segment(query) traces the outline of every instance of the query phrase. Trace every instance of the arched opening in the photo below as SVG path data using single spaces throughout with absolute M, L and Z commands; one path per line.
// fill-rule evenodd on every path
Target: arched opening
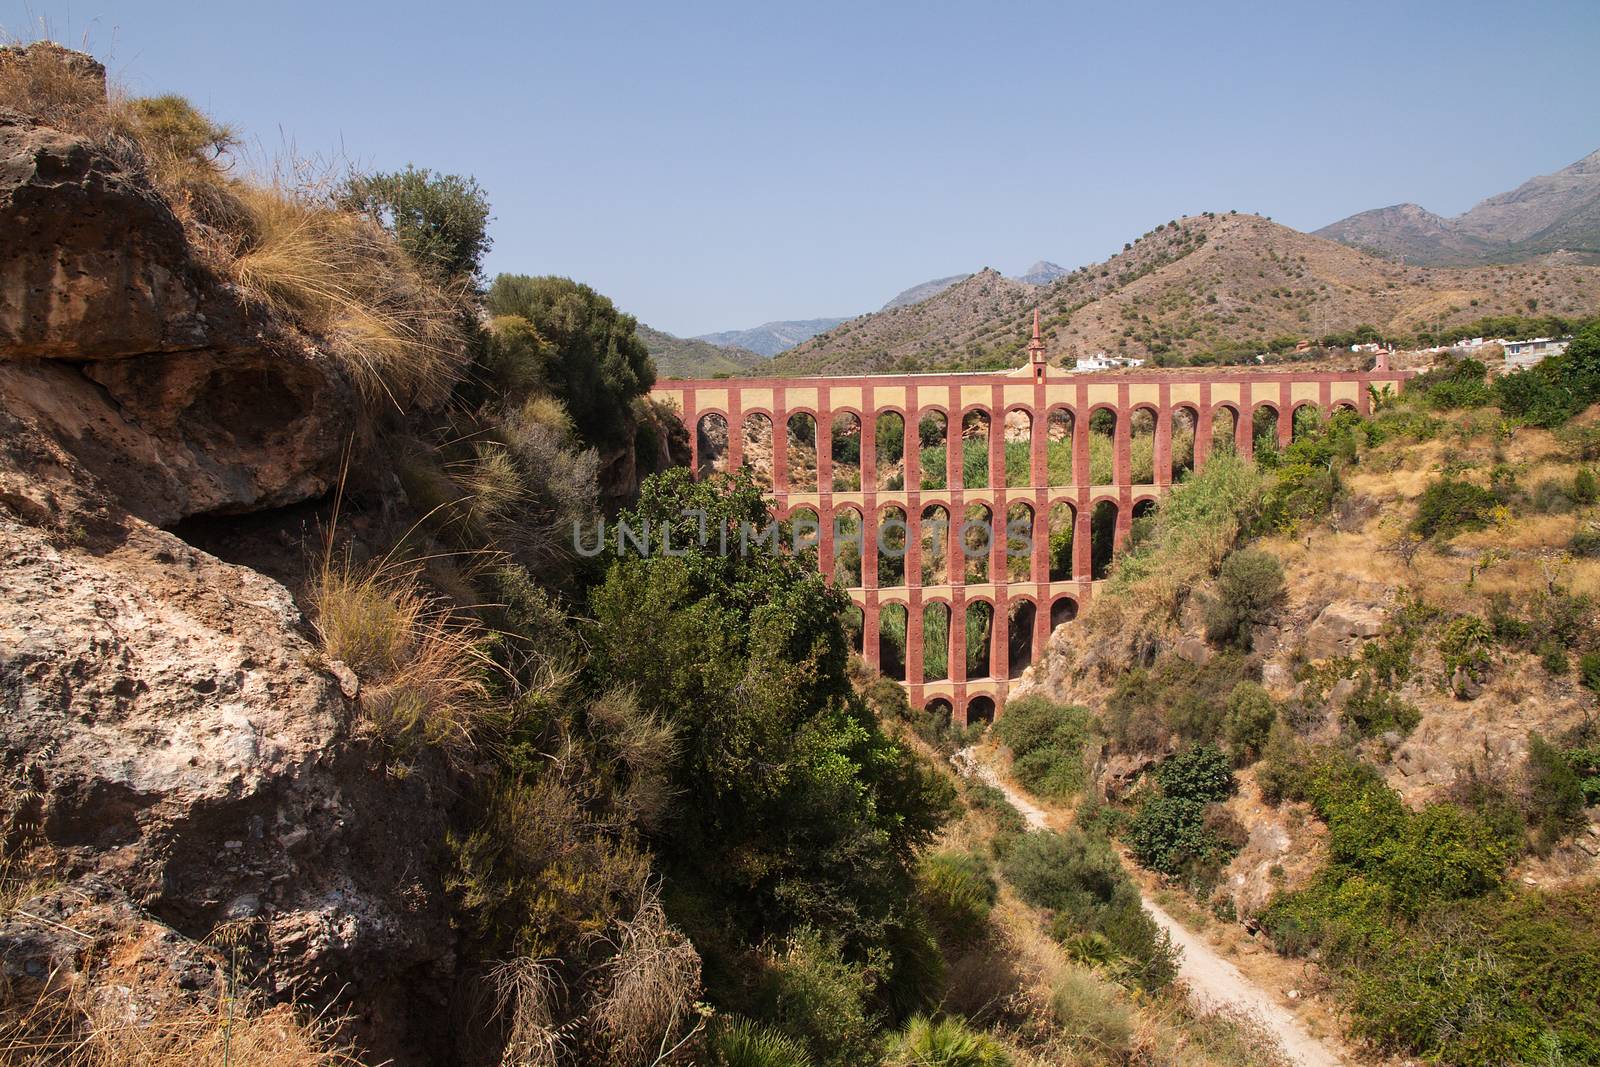
M 838 412 L 833 417 L 830 445 L 832 458 L 833 492 L 859 491 L 861 487 L 860 451 L 861 437 L 861 424 L 858 416 L 851 412 Z
M 1115 435 L 1118 415 L 1113 409 L 1102 407 L 1094 410 L 1091 414 L 1089 423 L 1090 483 L 1097 486 L 1115 484 Z
M 923 671 L 925 680 L 933 681 L 949 679 L 949 667 L 950 606 L 943 602 L 928 602 L 923 605 Z
M 1270 404 L 1262 404 L 1255 407 L 1252 413 L 1251 429 L 1252 433 L 1252 450 L 1254 456 L 1258 461 L 1277 454 L 1278 448 L 1278 410 Z
M 1144 499 L 1135 502 L 1130 513 L 1131 521 L 1129 535 L 1125 546 L 1131 549 L 1148 538 L 1153 529 L 1158 505 L 1156 501 L 1151 499 Z
M 919 422 L 919 447 L 920 485 L 923 490 L 947 488 L 948 460 L 948 424 L 946 416 L 942 411 L 933 410 L 924 413 Z
M 812 492 L 817 490 L 817 450 L 816 421 L 810 413 L 800 412 L 790 416 L 787 421 L 787 471 L 788 487 L 797 492 Z
M 728 466 L 728 426 L 726 418 L 722 414 L 710 413 L 699 418 L 697 425 L 698 476 L 702 477 L 726 471 Z
M 845 607 L 841 613 L 841 622 L 849 647 L 854 654 L 864 656 L 863 642 L 864 638 L 864 613 L 862 607 L 852 602 Z
M 966 604 L 966 675 L 968 679 L 989 678 L 990 674 L 993 608 L 987 601 L 975 600 Z
M 1008 505 L 1005 530 L 1006 543 L 1005 548 L 1007 580 L 1014 582 L 1024 582 L 1034 580 L 1032 569 L 1034 538 L 1034 510 L 1026 501 L 1014 501 Z
M 1011 601 L 1008 605 L 1008 665 L 1010 678 L 1018 678 L 1033 663 L 1035 627 L 1037 608 L 1033 601 L 1025 599 Z
M 1212 417 L 1210 455 L 1232 454 L 1236 453 L 1238 413 L 1230 406 L 1219 406 L 1213 409 Z
M 1015 489 L 1032 486 L 1031 462 L 1032 458 L 1032 418 L 1028 411 L 1021 409 L 1013 409 L 1005 414 L 1003 443 L 1007 486 Z
M 890 506 L 880 510 L 876 529 L 877 543 L 877 569 L 879 586 L 885 588 L 904 586 L 906 582 L 905 570 L 909 533 L 906 512 L 898 506 Z M 874 531 L 867 531 L 868 536 L 873 535 Z
M 1136 485 L 1149 485 L 1155 482 L 1154 463 L 1154 447 L 1157 416 L 1154 409 L 1147 407 L 1138 407 L 1132 412 L 1129 419 L 1130 429 L 1130 460 L 1128 478 L 1130 483 Z
M 817 512 L 809 507 L 800 507 L 792 510 L 788 518 L 789 530 L 783 547 L 810 561 L 815 565 L 820 543 L 820 526 Z
M 989 581 L 989 562 L 992 546 L 993 525 L 992 514 L 988 506 L 980 503 L 968 504 L 963 514 L 960 538 L 963 551 L 965 582 L 969 584 Z
M 743 440 L 743 467 L 750 471 L 756 484 L 762 488 L 769 490 L 773 487 L 774 457 L 773 429 L 771 419 L 763 413 L 753 411 L 744 419 Z
M 879 606 L 879 670 L 882 675 L 900 681 L 906 680 L 907 610 L 903 604 L 890 603 Z
M 840 508 L 835 512 L 833 533 L 834 543 L 833 577 L 836 585 L 842 588 L 857 588 L 862 586 L 862 543 L 864 535 L 862 519 L 859 511 L 849 506 Z
M 1195 410 L 1185 405 L 1173 409 L 1171 413 L 1170 450 L 1170 480 L 1176 482 L 1194 470 L 1195 447 L 1198 425 L 1198 416 Z
M 1049 541 L 1049 581 L 1067 581 L 1073 579 L 1073 548 L 1076 523 L 1076 512 L 1073 505 L 1062 500 L 1052 505 L 1048 513 Z
M 880 490 L 899 490 L 905 487 L 904 455 L 905 445 L 904 418 L 898 411 L 881 411 L 877 416 L 875 424 L 875 444 L 876 488 Z
M 1090 519 L 1091 549 L 1091 579 L 1100 580 L 1107 576 L 1113 557 L 1115 533 L 1118 516 L 1118 508 L 1115 502 L 1103 499 L 1094 505 Z
M 967 705 L 966 718 L 968 726 L 978 723 L 988 724 L 994 722 L 995 712 L 995 703 L 991 697 L 980 694 L 970 698 Z
M 1316 406 L 1308 402 L 1295 408 L 1292 414 L 1291 429 L 1291 439 L 1297 441 L 1313 437 L 1321 430 L 1322 424 L 1320 413 Z
M 989 486 L 989 449 L 990 419 L 987 412 L 973 409 L 964 416 L 962 425 L 963 486 L 967 488 L 984 488 Z
M 950 584 L 949 562 L 947 556 L 950 519 L 948 508 L 933 503 L 922 508 L 919 534 L 921 543 L 921 583 L 925 586 Z
M 1056 408 L 1050 412 L 1046 425 L 1046 444 L 1048 483 L 1052 486 L 1067 486 L 1073 484 L 1073 415 L 1069 408 Z
M 1070 597 L 1059 597 L 1051 605 L 1050 625 L 1052 630 L 1075 620 L 1078 613 L 1077 601 Z
M 949 700 L 939 697 L 929 701 L 924 710 L 936 728 L 941 729 L 949 726 L 953 717 L 953 705 Z

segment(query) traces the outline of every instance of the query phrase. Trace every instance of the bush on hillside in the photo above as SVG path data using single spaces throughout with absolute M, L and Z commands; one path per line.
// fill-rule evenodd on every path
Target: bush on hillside
M 1163 795 L 1203 803 L 1225 799 L 1233 793 L 1236 786 L 1229 759 L 1219 750 L 1212 745 L 1201 745 L 1188 748 L 1163 761 L 1156 769 L 1155 776 Z
M 1013 1062 L 1009 1053 L 1001 1043 L 987 1034 L 970 1029 L 958 1018 L 947 1016 L 935 1021 L 919 1014 L 910 1020 L 902 1032 L 889 1040 L 883 1067 L 1008 1067 Z
M 1525 773 L 1527 818 L 1537 833 L 1536 844 L 1541 852 L 1547 852 L 1559 837 L 1583 825 L 1585 797 L 1582 781 L 1567 756 L 1539 734 L 1534 732 L 1529 735 Z
M 803 1044 L 818 1067 L 853 1067 L 873 1061 L 875 1051 L 874 1022 L 869 1005 L 870 981 L 863 967 L 846 962 L 837 943 L 808 928 L 791 935 L 781 952 L 770 958 L 757 983 L 756 1001 L 760 1006 L 760 1018 L 770 1021 L 776 1029 Z
M 1472 483 L 1449 477 L 1444 477 L 1428 485 L 1418 501 L 1416 514 L 1409 529 L 1424 539 L 1437 537 L 1446 540 L 1461 531 L 1481 529 L 1491 522 L 1499 502 L 1492 492 Z
M 721 1019 L 714 1028 L 709 1042 L 712 1066 L 717 1067 L 812 1067 L 813 1061 L 803 1043 L 776 1029 L 747 1018 L 732 1017 Z
M 919 892 L 922 902 L 942 939 L 952 945 L 968 944 L 981 938 L 986 930 L 989 915 L 997 898 L 998 887 L 986 859 L 972 852 L 938 851 L 925 855 L 918 871 Z
M 1225 731 L 1226 740 L 1236 763 L 1243 764 L 1259 758 L 1278 716 L 1277 707 L 1267 692 L 1257 683 L 1245 681 L 1238 684 L 1228 698 Z
M 473 178 L 456 175 L 440 175 L 408 165 L 403 171 L 356 176 L 349 179 L 338 195 L 342 206 L 363 213 L 393 234 L 403 249 L 420 267 L 446 282 L 474 282 L 479 276 L 482 258 L 493 244 L 487 233 L 490 207 L 486 195 Z
M 1231 644 L 1247 650 L 1250 645 L 1250 629 L 1264 621 L 1283 591 L 1283 570 L 1280 561 L 1266 552 L 1248 548 L 1238 550 L 1227 557 L 1219 570 L 1214 594 L 1206 601 L 1204 613 L 1207 639 L 1218 644 Z
M 1009 702 L 1005 714 L 994 725 L 995 736 L 1012 751 L 1014 776 L 1026 789 L 1040 796 L 1056 799 L 1066 798 L 1081 790 L 1086 778 L 1085 749 L 1089 736 L 1090 713 L 1087 708 L 1057 704 L 1035 694 Z

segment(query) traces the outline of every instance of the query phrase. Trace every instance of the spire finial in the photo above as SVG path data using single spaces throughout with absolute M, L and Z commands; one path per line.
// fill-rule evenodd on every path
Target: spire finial
M 1043 364 L 1046 359 L 1046 348 L 1041 336 L 1041 328 L 1039 308 L 1036 306 L 1034 310 L 1032 336 L 1027 348 L 1031 361 L 1036 364 Z
M 1040 317 L 1039 308 L 1036 306 L 1034 310 L 1032 337 L 1035 341 L 1040 339 Z

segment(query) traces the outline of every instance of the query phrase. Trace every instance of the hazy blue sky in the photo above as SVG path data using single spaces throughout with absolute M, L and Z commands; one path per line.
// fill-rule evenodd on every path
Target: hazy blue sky
M 1102 258 L 1160 221 L 1201 210 L 1255 210 L 1307 231 L 1357 210 L 1411 200 L 1447 215 L 1600 148 L 1600 0 L 1501 3 L 1320 0 L 1051 3 L 518 3 L 164 2 L 0 0 L 0 25 L 13 34 L 86 42 L 135 93 L 180 92 L 276 152 L 285 146 L 378 169 L 415 164 L 476 175 L 494 200 L 492 271 L 557 272 L 591 283 L 648 323 L 683 335 L 753 325 L 769 319 L 858 314 L 923 279 L 991 266 L 1016 274 L 1041 257 L 1072 266 Z

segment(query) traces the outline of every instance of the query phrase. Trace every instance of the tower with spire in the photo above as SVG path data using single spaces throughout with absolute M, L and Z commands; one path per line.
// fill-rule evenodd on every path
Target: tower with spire
M 1045 345 L 1041 336 L 1039 308 L 1035 306 L 1033 317 L 1032 335 L 1027 349 L 1034 381 L 1043 382 L 1045 377 L 1047 362 Z

